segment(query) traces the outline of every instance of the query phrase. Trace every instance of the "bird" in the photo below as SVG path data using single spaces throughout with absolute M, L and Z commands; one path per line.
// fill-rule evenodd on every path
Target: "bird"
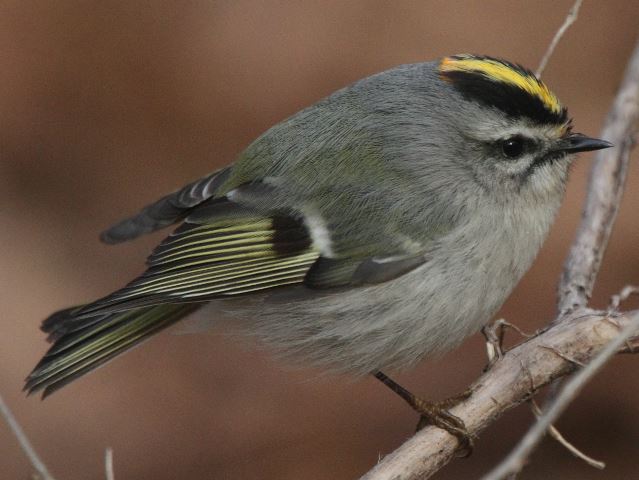
M 611 147 L 609 142 L 575 133 L 566 109 L 542 81 L 521 65 L 486 55 L 458 54 L 423 63 L 401 65 L 357 81 L 273 126 L 250 144 L 234 162 L 163 197 L 103 232 L 100 240 L 113 245 L 172 226 L 173 230 L 149 255 L 144 272 L 122 288 L 95 301 L 55 312 L 41 324 L 52 345 L 25 381 L 25 390 L 46 396 L 195 312 L 213 328 L 222 316 L 236 322 L 246 334 L 254 335 L 286 357 L 333 372 L 374 376 L 398 393 L 421 415 L 421 423 L 443 427 L 467 447 L 472 443 L 462 421 L 447 411 L 451 403 L 424 401 L 397 384 L 382 371 L 408 368 L 425 357 L 449 351 L 487 324 L 531 265 L 549 231 L 563 198 L 571 164 L 576 153 Z

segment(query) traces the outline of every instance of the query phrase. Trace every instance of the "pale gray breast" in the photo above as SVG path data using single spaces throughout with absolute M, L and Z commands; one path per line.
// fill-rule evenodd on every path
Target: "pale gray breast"
M 414 363 L 425 355 L 448 351 L 489 321 L 533 262 L 547 234 L 561 199 L 559 192 L 541 203 L 518 197 L 499 207 L 486 205 L 469 215 L 455 229 L 433 244 L 424 265 L 394 280 L 378 285 L 326 293 L 308 292 L 286 297 L 265 295 L 251 299 L 239 299 L 226 306 L 215 301 L 216 313 L 223 309 L 231 315 L 243 318 L 244 328 L 273 345 L 286 356 L 291 356 L 333 370 L 364 374 L 376 368 L 400 368 Z

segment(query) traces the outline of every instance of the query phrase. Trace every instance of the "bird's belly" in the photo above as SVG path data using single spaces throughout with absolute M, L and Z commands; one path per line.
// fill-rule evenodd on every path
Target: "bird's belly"
M 424 356 L 448 351 L 486 324 L 500 307 L 532 262 L 545 236 L 547 228 L 519 228 L 515 231 L 490 228 L 489 221 L 487 226 L 466 229 L 452 236 L 429 253 L 429 260 L 422 266 L 394 280 L 380 284 L 329 293 L 307 290 L 293 296 L 266 295 L 216 303 L 216 310 L 223 309 L 230 315 L 243 318 L 242 326 L 287 356 L 304 359 L 311 364 L 332 370 L 364 374 L 376 369 L 386 368 L 395 369 L 411 365 Z

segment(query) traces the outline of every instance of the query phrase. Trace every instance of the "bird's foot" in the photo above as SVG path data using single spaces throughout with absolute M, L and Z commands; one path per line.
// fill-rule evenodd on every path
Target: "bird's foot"
M 439 402 L 430 402 L 417 397 L 414 397 L 411 405 L 416 412 L 420 414 L 420 419 L 416 427 L 416 432 L 429 425 L 433 425 L 446 431 L 457 438 L 459 443 L 459 456 L 463 457 L 467 457 L 471 455 L 474 447 L 474 437 L 468 431 L 463 421 L 458 417 L 453 414 L 448 410 L 461 401 L 466 399 L 473 393 L 469 390 L 461 394 Z
M 495 364 L 498 361 L 503 357 L 503 350 L 502 348 L 504 336 L 503 320 L 501 319 L 490 325 L 486 325 L 480 330 L 485 338 L 488 361 L 487 365 L 484 367 L 483 372 L 489 371 Z
M 527 339 L 533 336 L 524 332 L 515 325 L 510 323 L 503 319 L 498 319 L 492 324 L 486 325 L 480 329 L 485 338 L 488 360 L 488 364 L 484 367 L 483 372 L 488 372 L 504 355 L 504 350 L 503 345 L 506 328 L 513 329 L 523 337 Z
M 445 430 L 458 439 L 459 445 L 460 456 L 467 457 L 472 453 L 473 447 L 473 437 L 467 430 L 463 421 L 458 417 L 450 413 L 449 409 L 458 403 L 468 398 L 472 394 L 472 390 L 469 389 L 461 394 L 447 399 L 441 402 L 430 402 L 417 397 L 380 371 L 378 370 L 372 372 L 374 376 L 406 401 L 416 412 L 420 414 L 420 419 L 417 425 L 417 431 L 428 425 L 432 425 Z

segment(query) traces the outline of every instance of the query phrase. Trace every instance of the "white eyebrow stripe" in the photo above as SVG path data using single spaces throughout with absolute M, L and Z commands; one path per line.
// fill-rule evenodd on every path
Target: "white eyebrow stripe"
M 494 141 L 505 139 L 511 136 L 523 136 L 534 140 L 539 139 L 552 140 L 557 138 L 557 132 L 555 128 L 543 126 L 530 126 L 523 122 L 519 122 L 515 125 L 511 125 L 500 128 L 482 129 L 482 135 L 485 140 L 487 138 Z

